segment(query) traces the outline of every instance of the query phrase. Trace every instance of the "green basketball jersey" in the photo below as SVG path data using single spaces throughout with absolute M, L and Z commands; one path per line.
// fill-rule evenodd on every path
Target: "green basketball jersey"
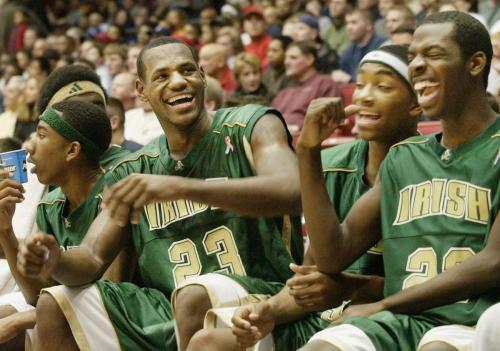
M 101 156 L 99 160 L 99 165 L 107 171 L 123 159 L 130 155 L 131 153 L 129 150 L 117 145 L 111 145 Z
M 382 185 L 381 210 L 384 247 L 383 254 L 385 273 L 385 296 L 390 295 L 410 286 L 421 283 L 465 260 L 482 250 L 500 205 L 500 163 L 499 159 L 500 143 L 500 117 L 493 125 L 471 141 L 454 149 L 446 150 L 440 143 L 441 134 L 431 136 L 411 138 L 393 147 L 384 161 L 380 171 Z M 498 292 L 492 291 L 477 298 L 431 309 L 421 313 L 422 318 L 445 324 L 454 323 L 474 325 L 484 309 L 500 298 Z
M 66 249 L 80 244 L 96 216 L 100 212 L 101 194 L 105 183 L 103 175 L 96 183 L 88 196 L 80 206 L 68 214 L 65 213 L 68 206 L 67 198 L 60 188 L 55 189 L 43 197 L 37 208 L 37 224 L 39 229 L 45 233 L 54 235 L 59 244 Z
M 337 146 L 323 150 L 321 154 L 323 171 L 325 178 L 325 182 L 327 191 L 340 221 L 343 221 L 354 204 L 369 188 L 365 183 L 363 179 L 368 149 L 368 142 L 362 140 L 358 140 L 353 142 Z M 383 268 L 381 244 L 378 244 L 355 261 L 346 271 L 354 274 L 377 275 L 384 275 Z
M 138 225 L 132 225 L 133 239 L 139 262 L 141 276 L 146 286 L 159 289 L 168 296 L 176 286 L 187 278 L 211 272 L 223 272 L 256 277 L 268 281 L 283 282 L 292 275 L 288 267 L 290 261 L 301 262 L 303 251 L 299 217 L 263 218 L 245 217 L 204 204 L 186 200 L 168 202 L 150 204 L 145 207 Z M 272 113 L 282 118 L 277 111 L 259 105 L 248 105 L 243 107 L 223 109 L 216 113 L 210 129 L 181 161 L 170 159 L 166 137 L 162 136 L 118 165 L 106 175 L 107 183 L 112 184 L 132 173 L 140 173 L 179 176 L 222 182 L 228 179 L 255 176 L 250 149 L 250 140 L 254 126 L 263 115 Z

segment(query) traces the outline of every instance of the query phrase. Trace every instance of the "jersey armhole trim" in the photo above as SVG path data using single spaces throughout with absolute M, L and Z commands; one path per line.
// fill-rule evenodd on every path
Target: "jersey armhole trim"
M 243 143 L 245 154 L 254 174 L 256 174 L 256 168 L 254 160 L 253 155 L 252 149 L 250 144 L 246 137 L 247 136 L 243 136 Z
M 323 169 L 322 173 L 335 172 L 353 173 L 354 173 L 358 171 L 358 168 L 337 168 L 333 167 L 335 168 L 327 168 Z

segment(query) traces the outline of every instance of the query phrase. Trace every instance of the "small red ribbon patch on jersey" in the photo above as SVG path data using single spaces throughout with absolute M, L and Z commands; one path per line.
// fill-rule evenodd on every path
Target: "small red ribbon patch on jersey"
M 225 138 L 225 142 L 226 146 L 225 153 L 226 155 L 233 151 L 234 151 L 234 147 L 231 142 L 231 140 L 229 136 L 226 136 Z

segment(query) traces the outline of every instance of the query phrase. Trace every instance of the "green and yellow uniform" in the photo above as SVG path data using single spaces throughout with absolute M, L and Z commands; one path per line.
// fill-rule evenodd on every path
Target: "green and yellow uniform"
M 423 137 L 414 137 L 394 146 L 384 161 L 380 171 L 382 190 L 381 205 L 382 237 L 384 244 L 383 256 L 385 272 L 384 295 L 389 296 L 401 290 L 423 282 L 469 258 L 483 249 L 500 206 L 500 117 L 489 128 L 472 140 L 452 150 L 446 150 L 440 143 L 441 134 Z M 346 322 L 361 328 L 373 342 L 377 350 L 415 350 L 424 333 L 436 326 L 453 324 L 474 325 L 483 311 L 489 306 L 500 299 L 499 291 L 490 291 L 480 296 L 423 311 L 417 315 L 401 315 L 385 311 L 366 318 L 354 318 Z
M 132 225 L 132 235 L 142 281 L 147 288 L 140 288 L 128 283 L 117 284 L 98 280 L 97 285 L 104 305 L 118 337 L 121 350 L 176 350 L 171 307 L 168 299 L 173 290 L 186 279 L 211 272 L 218 272 L 227 274 L 246 287 L 250 293 L 274 293 L 280 290 L 284 281 L 292 275 L 287 265 L 292 261 L 301 262 L 303 254 L 299 217 L 263 218 L 245 217 L 204 204 L 186 200 L 171 201 L 146 205 L 138 225 Z M 197 142 L 189 153 L 180 161 L 173 160 L 169 155 L 166 137 L 162 136 L 114 167 L 105 177 L 110 186 L 132 173 L 139 173 L 178 176 L 223 182 L 230 179 L 255 176 L 251 154 L 250 141 L 254 126 L 265 114 L 272 113 L 281 117 L 277 111 L 257 105 L 248 105 L 240 108 L 222 109 L 216 113 L 209 131 Z
M 354 204 L 370 187 L 364 182 L 364 175 L 368 150 L 368 142 L 361 140 L 327 149 L 322 152 L 322 163 L 325 180 L 326 188 L 333 205 L 336 211 L 339 221 L 343 221 Z M 346 271 L 353 274 L 374 275 L 384 275 L 382 257 L 382 244 L 378 244 L 371 249 L 352 264 Z
M 122 160 L 129 156 L 131 153 L 129 150 L 117 145 L 110 145 L 110 147 L 103 153 L 99 159 L 99 165 L 107 171 Z
M 43 197 L 38 205 L 36 222 L 39 229 L 45 233 L 53 235 L 56 239 L 60 246 L 66 249 L 79 245 L 83 239 L 93 221 L 101 209 L 102 192 L 105 185 L 104 176 L 101 176 L 94 186 L 85 200 L 79 207 L 68 213 L 69 203 L 67 198 L 60 188 L 55 189 Z

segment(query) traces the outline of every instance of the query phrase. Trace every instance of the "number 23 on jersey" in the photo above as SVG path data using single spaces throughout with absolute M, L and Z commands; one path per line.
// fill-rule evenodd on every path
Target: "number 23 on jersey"
M 202 241 L 203 247 L 206 255 L 216 255 L 220 269 L 218 272 L 232 273 L 240 275 L 246 275 L 246 273 L 234 239 L 233 234 L 230 229 L 224 226 L 221 226 L 213 230 L 206 232 Z M 202 264 L 195 243 L 190 239 L 184 239 L 171 244 L 168 251 L 169 257 L 171 262 L 176 264 L 172 271 L 176 287 L 189 277 L 201 275 L 202 269 Z

